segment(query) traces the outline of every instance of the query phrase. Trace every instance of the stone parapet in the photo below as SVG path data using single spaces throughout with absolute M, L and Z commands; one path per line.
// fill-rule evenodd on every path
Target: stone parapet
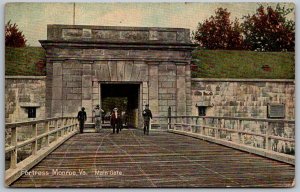
M 171 43 L 190 43 L 190 30 L 182 28 L 168 28 L 146 27 L 127 27 L 105 26 L 100 26 L 78 25 L 58 25 L 48 25 L 47 32 L 47 39 L 56 41 L 61 40 L 70 41 L 74 40 L 93 41 L 117 41 L 121 42 L 123 41 L 127 43 L 130 42 L 143 42 L 141 43 L 150 42 L 157 42 L 164 43 L 162 42 Z

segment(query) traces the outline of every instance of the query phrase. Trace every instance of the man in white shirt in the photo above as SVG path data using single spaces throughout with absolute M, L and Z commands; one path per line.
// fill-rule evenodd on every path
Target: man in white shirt
M 99 105 L 96 105 L 95 109 L 93 110 L 95 117 L 95 125 L 96 129 L 100 129 L 101 115 L 101 113 L 105 112 L 101 109 L 100 109 Z

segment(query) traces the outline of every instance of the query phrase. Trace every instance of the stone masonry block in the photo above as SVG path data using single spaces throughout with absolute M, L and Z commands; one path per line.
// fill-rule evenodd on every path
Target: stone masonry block
M 176 92 L 176 88 L 167 88 L 167 93 L 171 93 L 175 94 Z
M 91 64 L 83 64 L 83 69 L 82 74 L 85 75 L 92 75 L 92 69 Z
M 79 75 L 63 75 L 63 81 L 75 82 L 80 81 L 81 81 L 81 76 Z
M 82 93 L 82 89 L 80 88 L 70 88 L 73 90 L 70 92 L 75 93 Z
M 98 94 L 99 92 L 99 88 L 97 87 L 93 87 L 92 92 L 94 95 L 95 93 Z
M 51 105 L 51 112 L 54 117 L 58 117 L 63 115 L 61 115 L 62 113 L 62 100 L 54 100 L 53 98 Z
M 91 99 L 92 95 L 92 89 L 90 88 L 82 88 L 82 98 L 86 100 L 89 99 Z
M 159 88 L 159 93 L 168 93 L 168 89 L 166 88 Z
M 168 106 L 159 106 L 159 111 L 162 112 L 167 112 L 168 110 Z
M 62 99 L 62 87 L 54 87 L 53 86 L 52 91 L 54 94 L 52 96 L 53 99 Z
M 67 94 L 67 99 L 70 100 L 76 100 L 81 99 L 81 94 Z
M 175 87 L 175 82 L 160 82 L 160 87 L 165 88 L 171 88 Z
M 57 76 L 62 75 L 62 67 L 61 63 L 53 63 L 53 75 L 59 75 Z
M 77 116 L 78 111 L 81 109 L 82 105 L 82 100 L 80 99 L 76 100 L 65 100 L 63 103 L 63 110 L 64 116 Z
M 176 104 L 176 100 L 167 100 L 167 105 L 170 106 L 175 106 Z
M 53 82 L 52 87 L 55 87 L 53 86 L 58 87 L 62 87 L 62 76 L 53 76 Z
M 82 78 L 82 87 L 92 87 L 92 79 L 91 75 L 83 75 Z
M 164 99 L 162 100 L 167 99 L 175 99 L 175 95 L 174 94 L 162 93 L 163 94 L 159 94 L 159 99 Z
M 68 60 L 63 63 L 63 68 L 66 69 L 80 69 L 82 68 L 82 64 L 77 61 L 73 60 Z
M 166 99 L 164 100 L 160 99 L 159 102 L 159 106 L 166 106 L 167 104 L 168 99 L 167 101 Z
M 82 82 L 67 82 L 66 87 L 72 87 L 81 88 L 81 86 Z
M 176 76 L 174 75 L 159 75 L 159 80 L 160 82 L 171 81 L 176 81 Z
M 82 70 L 80 69 L 63 69 L 63 74 L 66 75 L 82 75 Z

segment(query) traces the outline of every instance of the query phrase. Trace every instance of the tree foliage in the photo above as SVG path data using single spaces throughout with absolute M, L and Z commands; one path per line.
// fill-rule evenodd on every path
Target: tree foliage
M 24 35 L 22 31 L 19 30 L 17 25 L 16 24 L 16 23 L 13 24 L 9 21 L 5 26 L 5 46 L 12 47 L 25 47 L 26 45 L 26 40 Z
M 295 41 L 295 22 L 287 19 L 286 16 L 294 10 L 292 9 L 287 9 L 278 4 L 274 10 L 270 5 L 265 9 L 263 5 L 260 5 L 255 14 L 246 16 L 243 17 L 244 21 L 242 25 L 243 31 L 245 35 L 245 39 L 244 43 L 246 47 L 251 50 L 268 51 L 294 51 Z
M 197 30 L 194 34 L 194 38 L 196 42 L 197 42 L 203 47 L 207 49 L 241 49 L 243 38 L 242 38 L 240 25 L 237 19 L 234 22 L 230 21 L 230 14 L 227 9 L 219 8 L 215 11 L 216 16 L 212 16 L 208 19 L 206 19 L 203 23 L 199 23 Z
M 204 21 L 199 23 L 196 32 L 193 32 L 193 39 L 200 44 L 200 46 L 206 49 L 241 49 L 261 51 L 294 51 L 295 43 L 295 22 L 287 19 L 287 15 L 293 12 L 293 9 L 282 7 L 278 3 L 275 9 L 270 6 L 265 8 L 262 4 L 259 6 L 255 14 L 242 17 L 243 22 L 240 24 L 237 18 L 234 22 L 230 21 L 230 13 L 227 9 L 219 8 L 216 10 L 215 15 Z

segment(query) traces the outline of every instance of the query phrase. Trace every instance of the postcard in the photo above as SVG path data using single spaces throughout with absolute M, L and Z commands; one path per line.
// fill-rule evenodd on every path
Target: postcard
M 5 185 L 9 188 L 182 188 L 236 188 L 279 187 L 290 188 L 295 186 L 295 4 L 282 2 L 260 3 L 175 2 L 171 3 L 130 2 L 124 3 L 51 3 L 18 2 L 5 5 Z

